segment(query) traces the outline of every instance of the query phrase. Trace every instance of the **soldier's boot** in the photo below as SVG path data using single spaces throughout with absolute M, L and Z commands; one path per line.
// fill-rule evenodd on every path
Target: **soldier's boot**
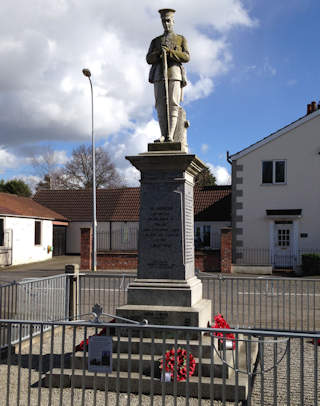
M 171 116 L 170 121 L 170 132 L 168 136 L 168 140 L 169 142 L 173 142 L 174 135 L 177 124 L 178 117 L 176 116 Z
M 165 142 L 163 141 L 167 140 L 168 129 L 167 128 L 167 119 L 166 115 L 162 116 L 160 116 L 158 115 L 159 124 L 161 132 L 160 142 Z

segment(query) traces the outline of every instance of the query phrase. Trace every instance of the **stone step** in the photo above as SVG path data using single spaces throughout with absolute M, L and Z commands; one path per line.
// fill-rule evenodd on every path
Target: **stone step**
M 176 382 L 162 382 L 157 378 L 152 379 L 148 376 L 134 372 L 129 373 L 127 372 L 113 372 L 107 375 L 99 373 L 96 374 L 88 372 L 83 376 L 82 371 L 78 370 L 73 371 L 69 369 L 61 372 L 61 369 L 53 369 L 51 373 L 47 373 L 41 384 L 46 387 L 70 387 L 91 389 L 94 388 L 105 391 L 107 387 L 108 392 L 139 393 L 148 394 L 161 395 L 163 390 L 166 395 L 186 396 L 188 390 L 189 396 L 197 398 L 210 399 L 211 395 L 213 399 L 234 402 L 236 397 L 236 392 L 239 401 L 246 400 L 248 391 L 248 379 L 239 374 L 238 379 L 238 384 L 236 387 L 235 377 L 227 379 L 223 379 L 214 377 L 213 384 L 210 378 L 203 376 L 199 382 L 198 377 L 193 376 L 189 378 L 189 386 L 186 381 Z
M 141 352 L 145 354 L 151 354 L 152 350 L 155 355 L 161 356 L 163 352 L 175 347 L 175 339 L 166 339 L 164 344 L 161 339 L 155 338 L 152 343 L 152 338 L 145 338 L 133 337 L 130 339 L 127 337 L 120 337 L 120 339 L 113 337 L 113 352 L 128 353 L 130 349 L 131 354 L 139 354 Z M 211 358 L 211 353 L 214 349 L 211 344 L 212 342 L 210 336 L 203 336 L 200 344 L 199 340 L 190 340 L 189 342 L 181 339 L 177 340 L 177 348 L 189 349 L 190 353 L 195 357 Z M 213 337 L 213 345 L 217 351 L 219 346 L 217 337 Z M 242 348 L 244 345 L 244 341 L 239 341 L 239 352 L 242 352 Z M 233 351 L 226 350 L 226 353 L 230 353 Z M 243 338 L 242 334 L 239 338 Z
M 130 362 L 131 372 L 139 372 L 140 362 L 140 354 L 131 354 L 130 360 L 128 354 L 123 353 L 118 355 L 113 353 L 112 360 L 113 371 L 126 371 Z M 210 377 L 210 375 L 217 377 L 228 377 L 228 369 L 227 365 L 223 365 L 221 359 L 215 355 L 211 369 L 211 359 L 205 358 L 201 359 L 201 375 L 205 377 Z M 155 355 L 152 363 L 152 356 L 148 354 L 141 354 L 141 367 L 144 375 L 151 376 L 151 370 L 154 369 L 154 376 L 160 377 L 160 361 L 161 357 Z M 86 369 L 88 364 L 87 357 L 82 354 L 77 353 L 77 355 L 73 358 L 69 357 L 65 360 L 64 367 L 82 370 L 84 365 Z M 196 365 L 194 376 L 198 376 L 199 372 L 199 359 L 195 357 Z

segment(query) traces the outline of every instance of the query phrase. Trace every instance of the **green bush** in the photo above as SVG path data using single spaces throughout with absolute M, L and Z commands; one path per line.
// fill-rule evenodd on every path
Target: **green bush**
M 302 268 L 303 274 L 308 275 L 315 275 L 320 274 L 320 254 L 314 253 L 310 253 L 306 254 L 302 254 Z

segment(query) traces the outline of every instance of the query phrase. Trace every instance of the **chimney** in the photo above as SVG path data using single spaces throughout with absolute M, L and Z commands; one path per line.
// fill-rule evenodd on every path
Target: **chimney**
M 307 107 L 307 115 L 308 115 L 312 112 L 312 108 L 311 104 L 308 104 Z
M 311 104 L 312 108 L 311 106 L 311 111 L 314 112 L 317 110 L 317 105 L 316 101 L 312 101 Z

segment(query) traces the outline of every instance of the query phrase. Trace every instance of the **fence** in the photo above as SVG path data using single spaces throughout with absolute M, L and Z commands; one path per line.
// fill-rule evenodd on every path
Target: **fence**
M 100 251 L 123 250 L 138 250 L 138 230 L 134 228 L 124 228 L 119 230 L 113 230 L 111 233 L 106 231 L 102 232 L 97 232 L 97 249 Z
M 79 298 L 77 310 L 77 315 L 87 314 L 96 303 L 100 303 L 107 313 L 111 314 L 115 314 L 117 307 L 127 303 L 127 290 L 129 283 L 133 281 L 137 275 L 133 274 L 79 274 Z
M 299 249 L 295 250 L 291 249 L 285 250 L 275 250 L 267 248 L 236 248 L 236 252 L 235 256 L 234 261 L 237 265 L 259 265 L 263 266 L 266 265 L 272 266 L 275 268 L 293 268 L 301 265 L 302 261 L 302 255 L 309 253 L 315 253 L 320 254 L 320 249 Z
M 212 301 L 212 320 L 217 313 L 221 313 L 233 328 L 274 329 L 288 331 L 315 331 L 320 330 L 320 279 L 278 278 L 263 277 L 259 278 L 239 277 L 225 277 L 200 274 L 203 285 L 203 297 Z M 79 314 L 88 313 L 95 303 L 100 303 L 107 312 L 113 314 L 118 306 L 126 303 L 126 291 L 129 284 L 136 276 L 132 274 L 123 275 L 111 274 L 84 274 L 79 276 Z
M 233 349 L 227 350 L 224 329 L 220 343 L 212 333 L 217 330 L 182 327 L 94 323 L 83 322 L 37 323 L 12 320 L 0 320 L 1 327 L 9 336 L 16 325 L 21 337 L 23 329 L 41 331 L 36 341 L 30 337 L 25 346 L 20 339 L 15 346 L 15 354 L 11 343 L 6 357 L 0 364 L 0 389 L 2 404 L 8 406 L 24 404 L 29 405 L 98 405 L 103 404 L 118 405 L 211 405 L 215 404 L 226 405 L 286 405 L 290 406 L 301 405 L 317 406 L 319 401 L 319 386 L 318 377 L 319 355 L 318 346 L 313 343 L 320 339 L 320 334 L 302 334 L 259 331 L 227 330 L 234 335 Z M 105 354 L 90 356 L 95 349 L 93 339 L 89 341 L 89 352 L 76 352 L 76 345 L 98 332 L 103 326 L 106 330 L 106 336 L 112 336 L 109 357 Z M 185 371 L 190 373 L 183 374 L 183 370 L 176 367 L 178 358 L 167 353 L 171 348 L 177 354 L 179 348 L 186 351 L 182 357 L 186 360 Z M 166 364 L 166 359 L 171 357 L 172 361 L 168 377 L 162 372 L 161 363 Z M 104 372 L 89 372 L 92 366 L 105 362 Z M 48 323 L 51 328 L 44 334 L 44 328 Z M 99 336 L 108 343 L 108 337 Z M 197 339 L 191 340 L 191 335 L 196 335 Z
M 34 320 L 44 321 L 65 320 L 68 316 L 69 284 L 68 275 L 58 275 L 52 277 L 16 282 L 0 286 L 0 318 L 5 319 Z M 7 337 L 1 329 L 0 338 L 0 348 L 8 344 Z M 18 339 L 18 333 L 15 328 L 11 333 L 12 340 Z M 27 337 L 30 331 L 23 331 L 23 337 Z

